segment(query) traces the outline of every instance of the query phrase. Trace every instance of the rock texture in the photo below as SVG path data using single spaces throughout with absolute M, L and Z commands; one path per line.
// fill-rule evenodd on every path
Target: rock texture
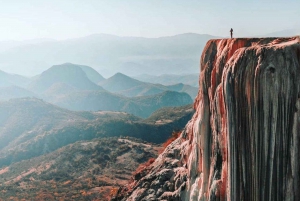
M 199 86 L 199 92 L 194 105 L 196 113 L 186 126 L 180 137 L 166 148 L 153 164 L 144 170 L 136 180 L 126 187 L 119 190 L 119 195 L 113 200 L 126 200 L 130 201 L 147 200 L 210 201 L 243 201 L 276 200 L 280 201 L 291 200 L 300 200 L 300 144 L 300 37 L 293 38 L 263 38 L 241 39 L 224 39 L 208 41 L 201 58 L 201 70 Z

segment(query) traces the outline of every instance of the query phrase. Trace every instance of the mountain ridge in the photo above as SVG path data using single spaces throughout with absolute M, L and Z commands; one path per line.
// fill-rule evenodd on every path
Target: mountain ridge
M 97 91 L 84 91 L 76 92 L 76 91 L 60 97 L 56 97 L 53 99 L 48 99 L 47 101 L 64 108 L 77 111 L 88 111 L 109 110 L 114 111 L 127 112 L 143 118 L 150 116 L 152 112 L 162 107 L 171 106 L 180 106 L 190 104 L 194 101 L 190 97 L 187 93 L 181 92 L 169 91 L 165 91 L 161 93 L 147 96 L 133 97 L 129 98 L 107 92 Z
M 217 38 L 212 36 L 196 34 L 194 35 L 187 35 L 183 34 L 178 36 L 155 38 L 118 37 L 106 36 L 102 35 L 86 37 L 63 41 L 57 41 L 31 45 L 16 47 L 0 53 L 0 65 L 4 66 L 2 70 L 12 73 L 18 72 L 20 74 L 30 76 L 37 74 L 43 71 L 49 66 L 54 64 L 66 62 L 84 64 L 88 66 L 94 66 L 97 71 L 104 75 L 112 74 L 118 72 L 130 75 L 134 75 L 144 73 L 157 74 L 157 72 L 163 73 L 167 73 L 169 68 L 172 68 L 174 72 L 180 73 L 185 72 L 192 72 L 195 68 L 194 63 L 204 46 L 206 41 L 212 38 Z M 133 65 L 146 67 L 142 69 Z M 18 60 L 14 60 L 15 57 L 18 56 Z
M 131 77 L 128 76 L 121 73 L 116 73 L 116 74 L 109 78 L 99 83 L 99 85 L 103 87 L 105 89 L 111 92 L 123 95 L 129 97 L 144 96 L 157 94 L 162 93 L 165 91 L 169 91 L 183 92 L 188 93 L 191 97 L 192 98 L 196 97 L 198 90 L 196 87 L 194 87 L 180 83 L 178 83 L 171 85 L 165 85 L 147 82 L 140 81 Z
M 184 107 L 164 109 L 166 116 L 162 120 L 154 116 L 155 121 L 140 118 L 124 112 L 106 111 L 86 112 L 88 111 L 71 111 L 46 102 L 40 99 L 32 98 L 21 98 L 0 102 L 0 166 L 2 167 L 23 160 L 32 158 L 55 151 L 57 149 L 80 140 L 90 140 L 98 138 L 121 136 L 129 136 L 139 138 L 149 142 L 160 143 L 165 141 L 171 134 L 173 130 L 181 129 L 194 112 L 191 109 L 191 105 Z M 172 116 L 168 117 L 168 110 Z

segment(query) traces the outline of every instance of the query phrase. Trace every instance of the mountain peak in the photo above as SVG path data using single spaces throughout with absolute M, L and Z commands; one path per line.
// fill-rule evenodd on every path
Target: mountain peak
M 105 89 L 112 92 L 116 92 L 129 89 L 137 86 L 144 85 L 144 83 L 128 76 L 119 72 L 114 75 L 106 80 L 100 83 L 100 87 L 101 86 Z
M 55 65 L 45 71 L 40 75 L 37 78 L 37 79 L 32 82 L 29 87 L 32 91 L 39 93 L 43 92 L 56 83 L 65 83 L 81 90 L 104 90 L 99 86 L 91 81 L 85 72 L 86 71 L 91 74 L 93 74 L 92 68 L 91 70 L 90 67 L 77 65 L 70 63 L 66 63 L 59 65 Z
M 94 69 L 91 67 L 84 65 L 75 64 L 67 62 L 59 65 L 55 65 L 53 66 L 49 69 L 47 70 L 51 70 L 55 69 L 57 71 L 67 71 L 65 70 L 74 71 L 80 71 L 82 70 L 90 80 L 96 84 L 106 79 L 101 75 Z
M 116 73 L 111 77 L 123 77 L 130 78 L 130 77 L 122 73 L 118 72 Z

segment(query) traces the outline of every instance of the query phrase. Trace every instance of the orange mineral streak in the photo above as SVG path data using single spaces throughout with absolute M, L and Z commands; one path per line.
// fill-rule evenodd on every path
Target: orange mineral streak
M 246 40 L 238 39 L 233 39 L 232 41 L 231 39 L 229 46 L 227 46 L 229 49 L 227 56 L 227 62 L 230 59 L 235 52 L 237 50 L 241 48 L 245 47 L 247 41 Z
M 163 146 L 161 151 L 159 152 L 162 153 L 163 152 L 165 148 L 175 140 L 178 138 L 181 133 L 181 131 L 174 131 L 170 137 L 166 140 L 167 141 L 163 143 Z
M 149 160 L 144 163 L 140 164 L 137 169 L 133 172 L 133 176 L 134 176 L 141 173 L 141 172 L 146 170 L 155 160 L 154 158 L 150 158 Z

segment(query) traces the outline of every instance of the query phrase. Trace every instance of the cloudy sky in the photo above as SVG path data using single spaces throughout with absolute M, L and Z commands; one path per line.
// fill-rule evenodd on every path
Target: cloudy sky
M 233 28 L 236 37 L 261 35 L 282 30 L 300 28 L 300 0 L 275 0 L 271 1 L 257 0 L 221 0 L 217 1 L 211 0 L 105 0 L 53 0 L 49 1 L 33 0 L 12 0 L 8 1 L 0 0 L 0 41 L 11 40 L 24 40 L 40 38 L 50 38 L 60 40 L 79 37 L 97 33 L 103 33 L 124 36 L 155 37 L 165 36 L 191 32 L 203 34 L 208 34 L 220 36 L 227 36 L 231 27 Z

